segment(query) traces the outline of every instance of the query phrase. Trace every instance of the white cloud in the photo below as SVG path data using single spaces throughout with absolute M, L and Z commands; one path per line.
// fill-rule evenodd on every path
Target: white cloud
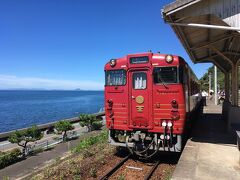
M 81 81 L 63 80 L 49 79 L 34 77 L 20 77 L 9 75 L 0 74 L 0 89 L 46 89 L 48 90 L 55 89 L 70 90 L 79 88 L 83 90 L 102 90 L 103 88 L 103 84 L 98 82 L 92 81 Z

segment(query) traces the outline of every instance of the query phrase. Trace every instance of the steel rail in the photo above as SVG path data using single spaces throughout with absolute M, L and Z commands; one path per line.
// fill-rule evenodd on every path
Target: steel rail
M 153 173 L 156 169 L 160 163 L 160 161 L 157 161 L 156 163 L 148 173 L 149 174 L 145 175 L 144 180 L 149 180 L 151 177 Z
M 109 171 L 103 176 L 98 180 L 106 180 L 107 179 L 115 172 L 129 159 L 132 154 L 130 154 L 123 159 L 117 164 Z

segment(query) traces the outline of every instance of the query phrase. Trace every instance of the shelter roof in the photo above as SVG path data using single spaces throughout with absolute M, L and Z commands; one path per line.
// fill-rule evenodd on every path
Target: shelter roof
M 163 8 L 162 13 L 165 22 L 169 23 L 191 58 L 194 63 L 203 62 L 212 62 L 220 68 L 224 72 L 229 72 L 234 64 L 240 59 L 240 7 L 240 0 L 179 0 L 167 5 Z

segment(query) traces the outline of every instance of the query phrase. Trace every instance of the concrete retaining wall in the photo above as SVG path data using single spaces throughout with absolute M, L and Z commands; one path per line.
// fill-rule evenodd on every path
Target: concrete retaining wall
M 53 122 L 52 122 L 44 124 L 37 125 L 38 128 L 43 131 L 53 128 L 55 123 L 59 121 L 55 121 Z M 17 130 L 12 130 L 14 131 L 11 131 L 0 133 L 0 141 L 2 141 L 8 139 L 8 137 L 9 137 L 11 133 L 15 132 Z M 67 119 L 65 120 L 72 122 L 70 123 L 75 123 L 80 121 L 79 117 L 76 117 Z M 101 113 L 96 113 L 92 114 L 94 115 L 98 118 L 100 118 L 105 115 L 105 112 L 99 112 Z M 27 126 L 27 128 L 17 129 L 18 131 L 25 130 L 28 128 Z

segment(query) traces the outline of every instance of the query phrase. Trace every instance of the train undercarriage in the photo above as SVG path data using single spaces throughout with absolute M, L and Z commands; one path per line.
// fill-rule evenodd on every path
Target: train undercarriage
M 114 130 L 109 130 L 109 143 L 116 146 L 127 147 L 131 153 L 135 154 L 139 156 L 147 158 L 151 157 L 160 151 L 169 152 L 181 152 L 182 150 L 182 135 L 173 134 L 169 133 L 155 133 L 139 130 L 132 131 Z

